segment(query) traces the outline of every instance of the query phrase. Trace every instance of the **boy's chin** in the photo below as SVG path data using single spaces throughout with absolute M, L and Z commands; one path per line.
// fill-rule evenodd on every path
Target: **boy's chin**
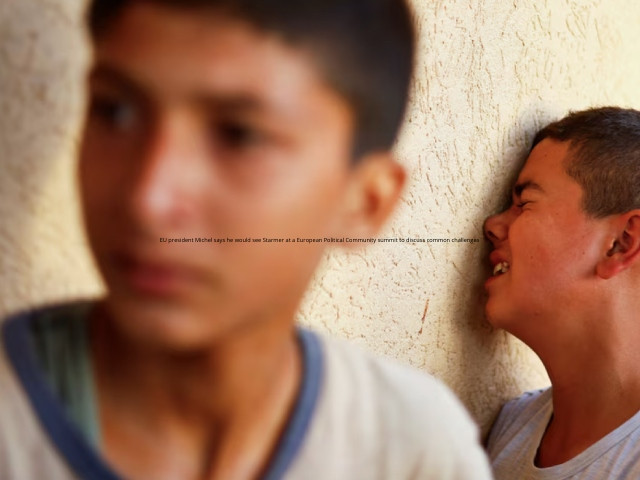
M 184 305 L 142 301 L 138 300 L 124 300 L 112 298 L 105 302 L 111 323 L 124 340 L 144 348 L 149 349 L 176 353 L 201 351 L 211 348 L 224 335 L 227 328 L 212 314 L 205 315 L 201 312 Z
M 485 305 L 484 313 L 486 321 L 495 329 L 504 329 L 508 322 L 508 321 L 505 317 L 505 313 L 501 311 L 500 306 L 495 302 L 490 297 Z

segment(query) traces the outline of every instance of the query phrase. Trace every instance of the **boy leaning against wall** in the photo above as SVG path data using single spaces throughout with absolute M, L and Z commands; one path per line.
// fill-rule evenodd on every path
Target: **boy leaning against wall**
M 640 277 L 640 111 L 607 107 L 576 112 L 538 131 L 528 158 L 513 189 L 512 207 L 486 220 L 485 233 L 495 247 L 490 256 L 495 271 L 485 284 L 488 294 L 486 310 L 490 323 L 519 337 L 539 355 L 551 379 L 551 388 L 526 393 L 504 405 L 488 438 L 488 449 L 497 479 L 592 480 L 601 479 L 634 480 L 640 477 L 640 329 L 638 324 Z

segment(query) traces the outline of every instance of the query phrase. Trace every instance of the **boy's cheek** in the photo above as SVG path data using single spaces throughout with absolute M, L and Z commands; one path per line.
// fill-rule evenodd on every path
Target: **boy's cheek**
M 242 246 L 236 247 L 238 251 L 238 262 L 229 262 L 227 265 L 236 285 L 248 295 L 253 295 L 257 292 L 261 292 L 263 297 L 273 296 L 279 298 L 298 295 L 303 293 L 324 252 L 325 244 L 320 242 L 316 243 L 309 243 L 298 241 L 301 237 L 293 237 L 291 242 L 272 242 L 265 243 L 264 241 L 257 245 L 250 245 L 243 249 Z

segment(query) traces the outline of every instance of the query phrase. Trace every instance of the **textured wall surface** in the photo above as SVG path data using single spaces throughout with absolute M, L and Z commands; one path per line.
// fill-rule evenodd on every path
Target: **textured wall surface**
M 396 215 L 381 236 L 388 237 L 439 238 L 480 238 L 483 219 L 502 205 L 533 130 L 571 110 L 609 103 L 640 108 L 640 4 L 631 0 L 515 0 L 413 0 L 420 38 L 417 73 L 405 126 L 395 151 L 409 172 L 409 182 Z M 80 111 L 82 107 L 81 80 L 88 56 L 79 27 L 81 0 L 1 0 L 0 9 L 0 313 L 56 299 L 93 295 L 100 290 L 79 226 L 73 171 Z M 404 243 L 380 244 L 351 252 L 331 251 L 318 272 L 300 310 L 301 322 L 352 340 L 371 351 L 392 356 L 437 375 L 450 385 L 461 397 L 485 429 L 503 401 L 525 389 L 547 383 L 542 367 L 526 348 L 502 332 L 491 331 L 482 318 L 483 282 L 488 272 L 486 241 L 475 243 Z
M 99 291 L 81 232 L 76 197 L 74 170 L 78 127 L 83 104 L 82 77 L 88 58 L 81 31 L 81 3 L 77 0 L 0 0 L 0 173 L 0 314 L 25 306 Z

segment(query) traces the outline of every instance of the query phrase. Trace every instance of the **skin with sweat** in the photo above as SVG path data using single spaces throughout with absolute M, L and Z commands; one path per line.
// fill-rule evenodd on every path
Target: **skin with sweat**
M 492 325 L 505 329 L 521 339 L 540 356 L 552 381 L 554 414 L 540 445 L 536 462 L 541 468 L 563 463 L 580 453 L 635 414 L 640 408 L 640 375 L 637 368 L 640 358 L 637 347 L 640 337 L 637 320 L 640 303 L 634 293 L 640 285 L 640 210 L 596 218 L 582 210 L 583 189 L 565 170 L 565 161 L 573 154 L 569 143 L 545 139 L 533 149 L 514 186 L 512 207 L 486 220 L 484 233 L 494 246 L 489 258 L 493 267 L 507 261 L 508 267 L 504 273 L 497 272 L 484 283 L 488 298 L 486 306 L 487 318 Z

